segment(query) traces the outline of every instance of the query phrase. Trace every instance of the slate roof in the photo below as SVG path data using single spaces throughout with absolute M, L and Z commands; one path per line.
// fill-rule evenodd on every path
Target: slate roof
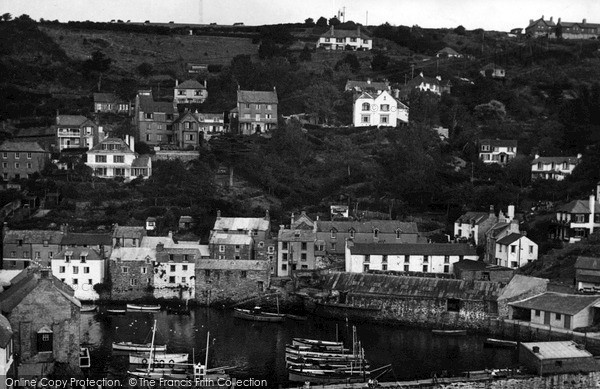
M 347 30 L 336 29 L 332 27 L 328 31 L 321 35 L 321 37 L 330 38 L 347 38 L 345 37 L 353 38 L 370 39 L 372 38 L 359 29 Z
M 59 115 L 57 118 L 57 126 L 73 126 L 78 127 L 89 121 L 93 124 L 93 122 L 89 119 L 84 116 L 80 115 Z
M 361 243 L 356 243 L 350 249 L 351 254 L 356 255 L 476 255 L 476 251 L 473 246 L 466 244 L 409 244 L 403 243 L 399 244 Z
M 587 269 L 600 270 L 600 258 L 588 257 L 580 256 L 576 259 L 575 268 L 578 269 Z
M 166 248 L 162 251 L 156 252 L 156 258 L 157 262 L 169 262 L 170 256 L 171 254 L 175 256 L 173 261 L 178 263 L 183 261 L 183 255 L 188 255 L 188 262 L 193 263 L 196 258 L 200 258 L 201 254 L 198 249 L 190 248 L 174 248 Z
M 214 233 L 210 238 L 210 244 L 224 244 L 247 245 L 253 245 L 253 239 L 251 236 L 243 234 L 236 234 L 218 233 Z
M 316 235 L 311 228 L 311 230 L 293 229 L 280 229 L 278 235 L 278 241 L 297 242 L 310 242 L 315 241 Z
M 548 292 L 542 294 L 525 299 L 525 300 L 509 303 L 509 305 L 520 308 L 527 309 L 545 311 L 569 315 L 574 315 L 580 312 L 584 309 L 600 301 L 600 297 L 598 296 L 577 295 Z
M 221 231 L 224 230 L 235 231 L 240 230 L 247 231 L 251 230 L 266 231 L 270 228 L 270 220 L 263 218 L 255 218 L 233 217 L 221 217 L 216 219 L 213 230 L 217 230 Z
M 550 341 L 546 342 L 522 342 L 521 345 L 531 352 L 536 358 L 541 360 L 550 359 L 579 358 L 593 358 L 593 355 L 587 350 L 580 348 L 579 344 L 573 341 Z M 533 354 L 533 347 L 537 347 L 540 351 Z
M 40 152 L 47 153 L 37 142 L 17 141 L 10 141 L 8 140 L 3 142 L 0 146 L 0 151 L 21 152 Z
M 9 342 L 12 337 L 13 333 L 11 326 L 8 320 L 5 316 L 1 315 L 0 316 L 0 347 L 5 349 Z
M 114 103 L 118 101 L 118 100 L 115 94 L 111 93 L 95 93 L 93 94 L 94 102 L 97 103 Z
M 135 238 L 140 239 L 145 235 L 145 231 L 144 227 L 140 226 L 119 226 L 117 225 L 114 230 L 112 236 L 114 238 Z
M 152 96 L 145 96 L 141 95 L 143 96 L 139 96 L 139 106 L 141 112 L 154 113 L 166 113 L 171 114 L 175 112 L 175 110 L 172 103 L 159 101 L 154 101 Z
M 237 99 L 238 103 L 259 103 L 278 104 L 278 99 L 276 91 L 253 91 L 237 90 Z
M 553 22 L 555 21 L 548 20 L 544 20 L 543 18 L 541 18 L 531 22 L 526 28 L 527 29 L 528 29 L 534 26 L 538 25 L 539 22 L 541 22 L 550 27 L 554 27 L 557 25 Z M 562 25 L 562 22 L 561 23 Z
M 114 249 L 111 253 L 110 260 L 115 262 L 119 257 L 121 261 L 146 261 L 147 256 L 149 261 L 152 261 L 156 259 L 156 248 L 134 247 L 119 247 Z
M 514 269 L 497 265 L 490 264 L 482 261 L 479 261 L 464 259 L 453 264 L 453 268 L 466 271 L 510 271 L 514 272 Z
M 466 212 L 466 213 L 462 215 L 457 219 L 455 223 L 457 223 L 461 224 L 466 223 L 470 224 L 472 223 L 479 224 L 486 220 L 491 216 L 489 212 Z
M 586 213 L 589 214 L 590 212 L 589 204 L 589 200 L 574 200 L 558 208 L 558 211 L 567 213 L 576 214 Z M 595 213 L 600 213 L 600 202 L 596 201 L 595 206 Z
M 49 244 L 60 245 L 63 238 L 63 234 L 61 231 L 43 230 L 10 230 L 6 232 L 4 239 L 4 244 L 17 244 L 21 240 L 26 244 L 43 244 L 46 240 Z
M 389 82 L 362 81 L 358 80 L 348 80 L 345 86 L 345 90 L 356 90 L 360 91 L 371 90 L 389 90 Z
M 518 233 L 512 233 L 496 241 L 497 244 L 505 245 L 509 245 L 514 242 L 518 241 L 524 235 L 522 235 Z
M 98 245 L 109 246 L 112 244 L 112 238 L 110 234 L 81 233 L 70 233 L 63 236 L 61 241 L 61 245 L 66 246 L 76 246 L 83 245 L 94 246 Z
M 440 81 L 436 78 L 425 76 L 421 74 L 420 74 L 415 77 L 407 82 L 406 86 L 412 88 L 416 87 L 422 84 L 423 83 L 428 83 L 434 85 L 440 85 Z
M 488 236 L 495 238 L 505 230 L 510 227 L 510 223 L 501 222 L 497 222 L 486 234 Z
M 141 155 L 134 159 L 131 166 L 132 168 L 141 167 L 139 168 L 151 167 L 151 159 L 149 155 Z
M 456 56 L 460 55 L 457 51 L 449 47 L 445 47 L 437 52 L 437 54 L 445 54 L 449 55 Z
M 175 89 L 206 89 L 204 85 L 197 81 L 192 79 L 184 81 L 177 86 L 175 86 Z
M 552 163 L 563 164 L 561 163 L 575 164 L 579 163 L 580 159 L 576 157 L 562 156 L 564 157 L 539 157 L 535 159 L 530 163 L 533 165 L 539 163 L 547 164 Z
M 574 26 L 577 25 L 583 28 L 600 28 L 600 24 L 597 23 L 569 22 L 560 21 L 560 26 L 569 28 Z
M 208 259 L 202 259 L 195 262 L 195 268 L 201 270 L 229 270 L 252 271 L 263 271 L 267 272 L 270 271 L 270 261 L 242 260 L 230 260 Z
M 183 247 L 190 248 L 198 249 L 202 258 L 206 258 L 210 257 L 210 250 L 208 245 L 204 245 L 200 244 L 196 241 L 180 241 L 176 244 Z
M 523 295 L 525 293 L 535 288 L 541 288 L 543 291 L 547 286 L 549 280 L 540 278 L 527 276 L 518 274 L 515 274 L 510 281 L 503 290 L 498 300 L 505 300 L 509 301 Z
M 103 140 L 94 146 L 88 153 L 101 154 L 113 154 L 117 153 L 134 154 L 134 153 L 124 140 L 118 138 L 110 137 L 112 138 L 107 138 Z M 114 144 L 118 145 L 118 149 L 103 149 L 104 144 Z
M 510 140 L 490 139 L 481 139 L 480 142 L 481 145 L 488 145 L 492 147 L 517 147 L 517 140 Z
M 69 248 L 61 250 L 61 251 L 53 256 L 52 259 L 60 260 L 64 260 L 65 255 L 71 255 L 73 260 L 80 260 L 80 257 L 82 254 L 86 256 L 86 261 L 102 261 L 105 259 L 94 249 L 90 248 L 76 247 L 72 247 L 74 248 Z
M 324 289 L 347 291 L 353 294 L 382 295 L 388 297 L 398 296 L 407 297 L 440 299 L 455 298 L 463 300 L 490 301 L 495 301 L 501 291 L 501 283 L 491 282 L 421 277 L 398 276 L 379 274 L 349 273 L 343 272 L 334 272 L 325 276 L 324 281 L 320 286 Z
M 167 248 L 175 246 L 174 240 L 169 236 L 164 237 L 162 236 L 143 236 L 141 243 L 141 247 L 146 248 L 155 248 L 160 243 L 162 243 L 164 248 Z
M 378 229 L 380 233 L 394 233 L 399 229 L 404 234 L 418 234 L 418 228 L 416 222 L 404 222 L 393 220 L 372 220 L 370 221 L 361 222 L 353 221 L 316 221 L 317 229 L 318 232 L 328 232 L 334 229 L 339 232 L 347 232 L 353 229 L 357 233 L 371 233 L 376 229 Z

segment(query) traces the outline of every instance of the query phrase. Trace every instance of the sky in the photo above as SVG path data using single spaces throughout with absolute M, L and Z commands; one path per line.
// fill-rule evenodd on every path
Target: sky
M 139 0 L 0 0 L 0 14 L 11 13 L 14 17 L 25 13 L 37 21 L 41 18 L 62 21 L 104 21 L 119 20 L 135 22 L 165 22 L 204 24 L 212 23 L 227 24 L 241 22 L 247 25 L 254 25 L 301 22 L 308 18 L 316 20 L 321 16 L 330 18 L 345 7 L 346 20 L 352 20 L 362 24 L 377 25 L 387 22 L 393 25 L 417 25 L 427 28 L 452 28 L 462 25 L 468 29 L 483 28 L 487 30 L 507 31 L 513 28 L 526 27 L 531 19 L 538 19 L 543 16 L 548 19 L 552 16 L 555 22 L 560 16 L 565 21 L 575 22 L 584 19 L 592 23 L 600 23 L 600 0 Z

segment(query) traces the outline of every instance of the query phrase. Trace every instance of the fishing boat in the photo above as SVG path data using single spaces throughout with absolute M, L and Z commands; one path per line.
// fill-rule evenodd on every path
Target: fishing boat
M 368 369 L 370 364 L 365 360 L 354 362 L 355 361 L 335 360 L 318 360 L 307 358 L 286 358 L 286 364 L 288 367 L 292 367 L 300 369 L 320 367 L 322 368 L 331 369 L 348 368 L 352 365 L 357 366 L 362 366 Z
M 311 369 L 307 370 L 292 368 L 288 368 L 288 377 L 290 381 L 301 382 L 307 382 L 321 384 L 346 383 L 350 383 L 365 382 L 369 379 L 375 376 L 378 371 L 381 371 L 378 376 L 380 376 L 390 369 L 391 365 L 387 365 L 370 371 L 361 367 L 354 369 L 350 368 L 326 370 Z
M 187 363 L 189 358 L 189 353 L 167 353 L 155 352 L 152 357 L 152 364 L 156 367 L 160 367 L 167 366 L 172 368 L 177 364 Z M 129 364 L 138 364 L 147 365 L 149 361 L 150 356 L 149 352 L 147 353 L 133 353 L 129 354 Z
M 237 318 L 248 320 L 268 322 L 283 322 L 285 319 L 285 314 L 273 313 L 267 312 L 263 312 L 260 307 L 257 306 L 252 309 L 248 309 L 234 308 L 233 316 Z
M 463 336 L 467 335 L 467 330 L 455 329 L 450 329 L 446 330 L 440 329 L 434 329 L 433 328 L 432 333 L 436 335 L 455 336 Z
M 308 318 L 307 316 L 303 316 L 291 314 L 285 314 L 285 317 L 288 319 L 299 321 L 304 321 L 308 320 Z
M 93 305 L 91 306 L 82 306 L 80 309 L 80 313 L 89 313 L 94 312 L 97 310 L 97 306 Z
M 90 349 L 83 347 L 80 348 L 79 360 L 80 368 L 90 368 L 91 366 L 91 362 L 89 350 Z
M 128 311 L 125 309 L 106 309 L 106 313 L 111 314 L 124 314 Z
M 162 308 L 161 307 L 160 305 L 154 305 L 134 304 L 126 304 L 127 310 L 142 311 L 158 311 Z
M 348 349 L 336 350 L 322 350 L 304 346 L 298 346 L 286 345 L 286 357 L 303 357 L 308 358 L 315 357 L 320 358 L 341 359 L 339 360 L 348 359 L 353 359 L 357 356 L 351 353 L 350 353 Z
M 507 348 L 516 348 L 517 346 L 517 342 L 515 341 L 506 340 L 491 338 L 487 338 L 484 342 L 484 347 L 488 347 Z
M 343 349 L 343 342 L 318 340 L 301 338 L 293 338 L 292 345 L 297 346 L 295 345 L 302 346 L 317 346 L 322 347 L 326 349 L 334 350 Z
M 112 342 L 112 350 L 124 351 L 137 352 L 149 352 L 151 349 L 155 352 L 166 352 L 166 345 L 153 345 L 148 343 L 144 344 L 140 344 L 129 342 Z

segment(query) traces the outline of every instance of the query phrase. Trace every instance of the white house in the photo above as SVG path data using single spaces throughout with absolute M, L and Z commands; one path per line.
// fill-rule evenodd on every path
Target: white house
M 206 79 L 203 84 L 202 84 L 195 80 L 187 80 L 179 84 L 176 79 L 176 85 L 174 89 L 174 93 L 173 100 L 174 104 L 178 104 L 203 103 L 206 99 L 208 95 L 206 84 Z
M 556 217 L 554 224 L 555 229 L 552 238 L 565 240 L 571 243 L 577 242 L 593 233 L 596 229 L 600 228 L 600 183 L 598 183 L 596 189 L 596 194 L 591 194 L 587 200 L 574 200 L 564 205 L 557 210 Z
M 0 376 L 4 377 L 4 382 L 9 374 L 12 365 L 14 360 L 13 355 L 13 332 L 10 323 L 6 317 L 0 314 Z M 0 388 L 5 388 L 13 386 L 6 385 L 6 382 L 0 383 Z
M 505 69 L 492 63 L 490 63 L 486 65 L 480 70 L 480 74 L 485 77 L 499 78 L 504 79 L 506 75 Z
M 336 29 L 332 25 L 329 31 L 320 36 L 316 46 L 317 48 L 321 47 L 327 50 L 345 50 L 347 47 L 353 50 L 371 50 L 373 41 L 370 37 L 362 32 L 360 26 L 355 30 L 344 30 Z
M 535 159 L 531 163 L 531 167 L 532 179 L 549 179 L 558 181 L 562 181 L 566 176 L 571 174 L 576 166 L 581 160 L 582 155 L 580 153 L 575 157 L 540 157 L 539 155 L 535 155 Z
M 51 267 L 53 275 L 69 286 L 74 290 L 74 296 L 81 300 L 97 300 L 99 297 L 93 286 L 104 282 L 106 269 L 106 261 L 99 252 L 91 248 L 77 247 L 72 247 L 62 250 L 51 258 Z
M 496 260 L 496 265 L 513 268 L 519 268 L 526 264 L 534 261 L 538 259 L 538 245 L 526 236 L 518 233 L 513 233 L 496 241 L 496 250 L 495 254 Z
M 437 52 L 436 55 L 437 58 L 461 58 L 464 56 L 455 50 L 449 47 L 445 47 Z
M 386 89 L 378 94 L 364 92 L 355 99 L 353 110 L 353 122 L 355 127 L 374 126 L 389 126 L 394 127 L 403 123 L 408 123 L 409 108 L 391 95 Z
M 482 139 L 480 142 L 479 158 L 486 164 L 496 163 L 502 165 L 506 165 L 511 160 L 515 158 L 517 154 L 517 140 Z
M 86 165 L 93 169 L 94 175 L 104 178 L 109 178 L 122 177 L 128 181 L 138 177 L 149 178 L 152 172 L 152 163 L 149 156 L 140 156 L 132 150 L 134 149 L 134 141 L 132 136 L 127 136 L 128 143 L 118 138 L 106 138 L 87 152 L 87 160 Z
M 154 267 L 154 278 L 153 283 L 154 289 L 153 293 L 155 297 L 159 298 L 178 297 L 180 290 L 184 299 L 194 298 L 195 260 L 200 258 L 200 250 L 191 248 L 167 248 L 160 244 L 156 245 L 156 261 Z M 187 292 L 183 296 L 183 291 Z
M 360 273 L 374 270 L 385 271 L 434 273 L 442 273 L 449 274 L 453 273 L 453 264 L 463 259 L 478 260 L 478 256 L 473 246 L 466 244 L 407 244 L 353 243 L 348 241 L 346 245 L 345 260 L 345 272 Z
M 494 212 L 493 206 L 490 206 L 490 212 L 475 212 L 469 211 L 459 217 L 454 224 L 454 238 L 457 240 L 472 240 L 475 245 L 483 244 L 485 240 L 485 235 L 493 225 L 497 223 L 498 219 Z

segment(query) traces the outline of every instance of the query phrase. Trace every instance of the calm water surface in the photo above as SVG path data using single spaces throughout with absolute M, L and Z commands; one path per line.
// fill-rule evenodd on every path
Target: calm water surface
M 92 372 L 102 377 L 120 377 L 125 375 L 128 368 L 127 354 L 112 353 L 111 343 L 121 341 L 140 343 L 150 342 L 153 322 L 157 320 L 156 344 L 167 344 L 169 352 L 194 352 L 196 362 L 204 361 L 207 332 L 210 330 L 209 367 L 226 366 L 237 366 L 230 374 L 237 378 L 266 379 L 270 387 L 289 386 L 285 363 L 285 346 L 295 337 L 335 340 L 337 334 L 341 340 L 352 340 L 352 324 L 356 325 L 358 336 L 373 369 L 391 363 L 394 369 L 378 381 L 385 381 L 430 377 L 433 371 L 439 373 L 444 370 L 457 373 L 467 370 L 511 367 L 517 364 L 516 350 L 483 348 L 483 336 L 446 337 L 433 335 L 429 330 L 367 323 L 353 323 L 309 316 L 308 321 L 296 321 L 288 320 L 284 323 L 265 323 L 248 321 L 232 317 L 232 311 L 225 311 L 208 308 L 195 308 L 189 316 L 169 315 L 163 311 L 156 313 L 143 313 L 133 312 L 122 315 L 110 315 L 103 313 L 103 306 L 100 313 L 81 313 L 81 328 L 82 342 L 89 347 L 93 366 Z

